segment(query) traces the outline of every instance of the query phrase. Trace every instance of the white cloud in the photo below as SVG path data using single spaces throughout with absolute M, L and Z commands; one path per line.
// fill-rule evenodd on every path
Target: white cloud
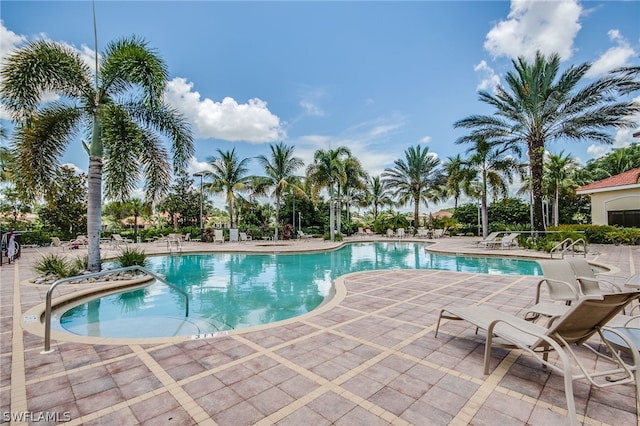
M 495 91 L 495 88 L 500 84 L 500 78 L 494 71 L 487 63 L 486 61 L 482 60 L 480 63 L 474 66 L 474 70 L 481 76 L 481 80 L 477 87 L 478 91 L 484 90 L 485 91 Z
M 581 27 L 579 19 L 583 10 L 577 0 L 555 1 L 523 0 L 512 0 L 511 9 L 507 20 L 501 21 L 492 28 L 487 35 L 484 47 L 494 58 L 504 56 L 511 58 L 522 56 L 528 59 L 534 58 L 537 50 L 547 55 L 551 53 L 558 53 L 561 58 L 565 60 L 571 58 L 573 51 L 573 40 Z
M 636 56 L 636 52 L 622 36 L 618 30 L 610 30 L 608 33 L 610 40 L 618 44 L 617 45 L 609 49 L 594 62 L 585 76 L 591 78 L 600 76 L 615 68 L 627 65 L 629 59 Z
M 425 136 L 419 140 L 421 141 L 419 142 L 426 144 L 430 143 L 432 141 L 432 137 L 430 136 Z
M 166 100 L 181 111 L 187 118 L 193 126 L 196 138 L 206 139 L 211 138 L 229 141 L 243 141 L 251 143 L 268 143 L 282 140 L 286 137 L 286 133 L 279 118 L 268 110 L 266 102 L 257 98 L 251 99 L 245 104 L 239 104 L 232 98 L 226 97 L 220 103 L 207 98 L 201 99 L 200 92 L 192 91 L 194 84 L 183 78 L 175 78 L 169 82 L 165 91 Z
M 0 20 L 0 58 L 4 59 L 14 49 L 26 41 L 26 36 L 18 35 L 6 28 L 3 21 Z
M 195 157 L 191 157 L 188 163 L 186 170 L 189 175 L 193 175 L 200 172 L 205 171 L 211 171 L 212 169 L 208 162 L 204 161 L 198 161 Z
M 308 100 L 302 100 L 301 102 L 300 100 L 300 105 L 304 110 L 306 114 L 314 116 L 324 116 L 324 111 L 318 106 L 312 102 Z

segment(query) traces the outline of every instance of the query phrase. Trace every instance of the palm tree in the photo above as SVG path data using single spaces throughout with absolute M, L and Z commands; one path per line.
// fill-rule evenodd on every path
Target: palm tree
M 345 169 L 345 159 L 352 158 L 351 151 L 347 148 L 342 146 L 332 150 L 317 150 L 314 155 L 314 162 L 307 167 L 306 173 L 308 182 L 311 188 L 311 197 L 313 201 L 317 203 L 319 194 L 323 188 L 327 188 L 329 193 L 331 207 L 330 210 L 330 222 L 329 226 L 331 242 L 334 238 L 334 212 L 333 203 L 339 195 L 341 186 L 345 185 L 347 180 L 347 173 Z
M 572 190 L 577 186 L 571 178 L 572 172 L 580 165 L 571 154 L 564 155 L 564 151 L 556 155 L 549 153 L 547 155 L 547 160 L 545 163 L 545 181 L 548 194 L 553 196 L 553 212 L 554 226 L 559 226 L 559 213 L 560 193 L 569 186 Z
M 457 208 L 459 199 L 463 192 L 465 185 L 473 180 L 473 172 L 466 165 L 460 154 L 459 154 L 454 157 L 448 157 L 446 162 L 443 165 L 444 177 L 446 180 L 443 189 L 443 193 L 454 198 L 454 209 Z
M 542 216 L 542 185 L 544 152 L 548 142 L 560 140 L 593 141 L 611 143 L 614 137 L 606 131 L 612 128 L 633 127 L 637 126 L 632 117 L 640 111 L 640 103 L 620 100 L 613 96 L 617 93 L 628 93 L 639 89 L 634 79 L 637 73 L 631 71 L 611 73 L 604 77 L 578 88 L 591 65 L 587 63 L 570 67 L 559 75 L 560 57 L 554 53 L 547 58 L 539 51 L 531 64 L 523 56 L 513 61 L 514 71 L 507 73 L 506 80 L 507 87 L 497 86 L 495 95 L 485 91 L 478 92 L 480 100 L 494 107 L 495 113 L 488 115 L 473 115 L 457 122 L 453 126 L 474 130 L 465 138 L 472 141 L 483 139 L 505 143 L 519 153 L 521 143 L 526 146 L 529 159 L 534 206 L 534 228 L 538 231 L 544 231 Z
M 230 227 L 233 228 L 237 227 L 237 217 L 234 217 L 234 204 L 236 196 L 234 192 L 244 190 L 250 179 L 247 175 L 249 158 L 240 160 L 234 148 L 230 151 L 224 151 L 217 149 L 219 156 L 210 158 L 209 163 L 212 170 L 204 172 L 204 176 L 212 179 L 212 182 L 205 185 L 205 188 L 214 193 L 224 192 L 226 200 L 230 221 Z
M 288 187 L 299 194 L 304 194 L 304 190 L 294 183 L 298 180 L 294 174 L 296 170 L 304 166 L 303 160 L 293 155 L 295 147 L 280 143 L 270 145 L 271 157 L 269 158 L 263 155 L 258 156 L 257 160 L 264 169 L 266 174 L 263 178 L 266 185 L 273 188 L 273 193 L 276 203 L 275 210 L 276 222 L 279 217 L 282 193 Z M 278 240 L 278 227 L 276 223 L 274 239 Z
M 373 206 L 373 218 L 375 222 L 376 218 L 377 220 L 379 207 L 389 206 L 393 205 L 393 200 L 389 190 L 382 180 L 380 176 L 375 176 L 370 178 L 368 184 L 369 204 Z
M 352 156 L 347 156 L 344 160 L 344 167 L 346 179 L 339 189 L 340 190 L 339 199 L 341 203 L 345 208 L 347 221 L 350 221 L 350 207 L 353 201 L 356 201 L 362 197 L 361 194 L 366 188 L 366 184 L 368 177 L 359 160 Z M 337 231 L 341 233 L 341 213 L 338 217 Z
M 146 178 L 146 198 L 153 202 L 169 189 L 171 169 L 167 151 L 159 135 L 165 135 L 172 141 L 174 172 L 184 167 L 194 151 L 191 132 L 185 119 L 163 101 L 163 93 L 168 77 L 167 67 L 160 57 L 140 38 L 132 37 L 109 43 L 98 64 L 97 57 L 95 75 L 76 51 L 61 44 L 42 40 L 32 42 L 8 56 L 1 73 L 0 97 L 16 125 L 14 140 L 17 156 L 15 171 L 16 179 L 23 191 L 34 194 L 45 193 L 52 183 L 59 165 L 59 158 L 78 133 L 83 132 L 90 136 L 90 143 L 82 142 L 89 157 L 88 180 L 88 270 L 100 271 L 100 244 L 102 181 L 104 176 L 106 198 L 125 200 L 140 178 Z M 58 101 L 42 102 L 43 94 L 51 92 L 59 96 Z
M 488 211 L 487 200 L 489 192 L 492 193 L 494 201 L 502 194 L 505 198 L 508 194 L 508 188 L 507 183 L 513 183 L 513 173 L 520 170 L 521 165 L 512 157 L 506 156 L 506 152 L 509 148 L 503 145 L 496 143 L 490 143 L 483 139 L 478 139 L 473 146 L 466 151 L 472 154 L 463 164 L 467 167 L 465 175 L 468 179 L 464 183 L 467 190 L 470 195 L 478 196 L 481 201 L 482 231 L 484 239 L 488 234 Z M 475 188 L 471 185 L 474 181 L 478 182 Z
M 151 205 L 138 198 L 131 198 L 126 204 L 127 209 L 129 210 L 129 214 L 134 216 L 134 234 L 137 239 L 138 233 L 138 218 L 144 215 L 151 215 Z
M 438 198 L 436 189 L 438 185 L 440 160 L 429 152 L 428 147 L 423 148 L 418 144 L 416 147 L 409 147 L 404 153 L 406 159 L 399 159 L 394 161 L 395 167 L 385 169 L 381 176 L 385 179 L 385 184 L 391 191 L 395 191 L 395 197 L 399 198 L 399 203 L 403 205 L 409 203 L 413 203 L 414 207 L 414 226 L 417 226 L 419 222 L 419 205 L 422 200 L 428 207 L 428 201 L 432 201 Z

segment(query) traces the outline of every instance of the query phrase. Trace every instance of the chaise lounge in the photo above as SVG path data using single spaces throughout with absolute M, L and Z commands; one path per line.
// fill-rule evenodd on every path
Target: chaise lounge
M 585 379 L 592 385 L 602 388 L 631 383 L 635 383 L 636 405 L 640 407 L 640 354 L 636 351 L 631 351 L 632 364 L 625 364 L 618 352 L 603 336 L 603 332 L 614 333 L 631 348 L 633 344 L 629 338 L 615 329 L 604 327 L 607 323 L 632 301 L 640 297 L 640 290 L 600 295 L 583 296 L 548 328 L 488 306 L 454 307 L 441 310 L 435 332 L 437 338 L 442 319 L 459 320 L 468 321 L 479 329 L 486 330 L 484 361 L 484 374 L 489 374 L 491 352 L 494 345 L 511 349 L 517 348 L 521 349 L 538 359 L 544 366 L 563 375 L 566 400 L 569 418 L 572 425 L 578 425 L 573 389 L 573 381 Z M 581 345 L 616 367 L 601 370 L 603 362 L 592 363 L 600 369 L 590 371 L 572 349 L 572 345 Z M 597 351 L 585 343 L 597 333 L 610 355 Z M 549 361 L 550 352 L 555 352 L 558 359 L 554 362 Z M 574 373 L 573 363 L 579 368 Z

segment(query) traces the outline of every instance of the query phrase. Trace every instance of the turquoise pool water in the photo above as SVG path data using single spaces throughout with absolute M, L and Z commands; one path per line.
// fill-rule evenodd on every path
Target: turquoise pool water
M 175 335 L 199 335 L 269 323 L 301 315 L 316 308 L 330 292 L 333 279 L 345 273 L 378 269 L 432 269 L 467 272 L 501 274 L 542 275 L 537 262 L 529 260 L 489 257 L 472 257 L 445 255 L 426 252 L 424 243 L 400 242 L 350 243 L 337 250 L 317 253 L 273 253 L 269 254 L 219 253 L 152 256 L 148 258 L 148 269 L 166 276 L 167 281 L 185 291 L 190 297 L 189 316 L 185 318 L 185 298 L 173 289 L 159 282 L 143 288 L 102 297 L 74 307 L 60 317 L 60 327 L 75 334 L 105 337 L 165 337 Z

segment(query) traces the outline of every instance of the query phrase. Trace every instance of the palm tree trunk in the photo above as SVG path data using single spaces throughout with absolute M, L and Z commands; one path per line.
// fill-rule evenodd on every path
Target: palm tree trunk
M 487 200 L 486 191 L 483 191 L 481 195 L 481 206 L 482 224 L 482 228 L 483 238 L 486 238 L 488 235 L 488 217 Z
M 413 227 L 417 229 L 419 225 L 418 223 L 419 217 L 419 198 L 415 199 L 414 200 L 414 220 Z
M 101 270 L 100 247 L 102 192 L 101 183 L 102 185 L 102 157 L 91 156 L 89 164 L 88 173 L 87 223 L 88 241 L 88 270 L 91 272 L 98 272 Z
M 544 232 L 545 228 L 543 218 L 543 206 L 542 202 L 543 194 L 542 188 L 543 166 L 544 144 L 537 141 L 529 142 L 529 154 L 532 192 L 533 200 L 533 219 L 534 231 Z
M 277 241 L 278 239 L 278 220 L 280 208 L 280 200 L 278 196 L 276 199 L 276 206 L 275 213 L 276 221 L 274 232 L 274 241 Z
M 559 189 L 557 185 L 556 186 L 554 201 L 554 225 L 557 227 L 559 224 Z

